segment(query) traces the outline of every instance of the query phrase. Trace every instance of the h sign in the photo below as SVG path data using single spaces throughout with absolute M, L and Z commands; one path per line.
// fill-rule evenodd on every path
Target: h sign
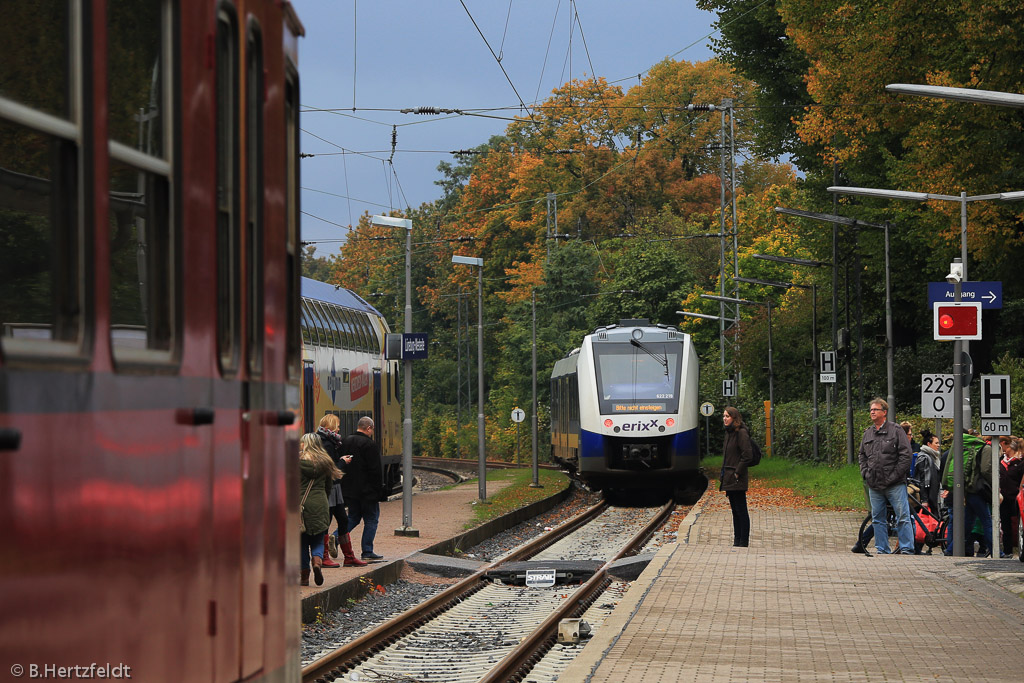
M 981 377 L 981 418 L 1010 418 L 1010 380 L 1009 375 L 986 375 Z
M 836 373 L 836 355 L 835 351 L 822 351 L 820 354 L 820 373 Z
M 981 380 L 981 431 L 984 436 L 1011 435 L 1010 404 L 1010 384 L 1008 375 L 982 375 Z
M 722 381 L 722 393 L 723 397 L 733 397 L 736 395 L 736 391 L 735 380 L 731 379 L 727 379 Z

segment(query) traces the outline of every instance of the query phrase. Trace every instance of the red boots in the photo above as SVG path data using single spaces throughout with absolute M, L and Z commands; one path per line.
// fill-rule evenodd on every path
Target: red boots
M 329 533 L 324 535 L 324 550 L 322 560 L 322 568 L 338 568 L 343 566 L 330 558 L 328 540 L 330 536 Z
M 353 551 L 349 534 L 346 534 L 342 539 L 339 533 L 339 544 L 344 556 L 344 567 L 360 567 L 367 566 L 367 563 L 362 561 L 355 556 Z

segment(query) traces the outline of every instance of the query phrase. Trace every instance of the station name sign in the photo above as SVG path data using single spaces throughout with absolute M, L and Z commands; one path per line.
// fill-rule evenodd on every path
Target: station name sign
M 424 333 L 391 333 L 386 335 L 385 346 L 385 360 L 415 360 L 428 359 L 428 335 Z

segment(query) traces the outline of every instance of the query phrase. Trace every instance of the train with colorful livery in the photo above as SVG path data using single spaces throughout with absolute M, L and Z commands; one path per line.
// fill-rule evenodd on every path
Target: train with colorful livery
M 325 414 L 331 413 L 339 416 L 341 435 L 354 433 L 359 417 L 372 416 L 376 427 L 374 437 L 380 447 L 383 464 L 383 487 L 395 492 L 401 485 L 402 423 L 398 381 L 398 361 L 384 359 L 384 341 L 390 329 L 384 317 L 371 305 L 351 290 L 303 277 L 301 287 L 301 321 L 303 376 L 301 419 L 304 431 L 313 432 Z
M 648 320 L 634 319 L 599 328 L 585 336 L 581 345 L 555 363 L 551 376 L 551 425 L 552 459 L 578 473 L 581 480 L 593 488 L 611 492 L 631 490 L 663 490 L 682 502 L 695 501 L 706 490 L 707 480 L 701 472 L 698 431 L 699 362 L 689 335 L 664 325 L 652 325 Z

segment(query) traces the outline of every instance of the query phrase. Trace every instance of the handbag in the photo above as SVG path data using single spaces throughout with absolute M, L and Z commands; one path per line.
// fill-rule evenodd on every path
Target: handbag
M 310 481 L 304 494 L 300 502 L 300 507 L 299 511 L 300 515 L 300 532 L 304 534 L 306 533 L 306 527 L 304 517 L 304 503 L 311 490 L 312 486 L 314 482 Z

